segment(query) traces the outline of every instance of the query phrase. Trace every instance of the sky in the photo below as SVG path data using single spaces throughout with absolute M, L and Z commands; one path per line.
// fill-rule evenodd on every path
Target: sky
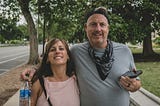
M 19 25 L 26 24 L 26 20 L 25 20 L 24 16 L 20 15 L 20 19 L 18 23 L 17 21 L 17 25 Z

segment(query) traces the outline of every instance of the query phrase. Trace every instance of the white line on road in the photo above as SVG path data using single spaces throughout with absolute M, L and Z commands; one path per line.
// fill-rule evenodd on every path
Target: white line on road
M 22 55 L 15 58 L 9 59 L 10 60 L 1 61 L 0 64 L 6 63 L 6 62 L 14 60 L 25 56 L 30 55 L 28 54 L 26 55 Z
M 3 70 L 8 71 L 8 69 L 7 69 L 0 69 L 0 71 L 5 71 Z
M 22 52 L 18 54 L 7 55 L 9 56 L 4 56 L 1 58 L 0 59 L 8 58 L 9 57 L 19 55 L 26 53 L 27 52 Z

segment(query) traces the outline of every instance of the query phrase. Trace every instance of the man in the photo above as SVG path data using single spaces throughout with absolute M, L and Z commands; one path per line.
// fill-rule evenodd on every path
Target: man
M 139 89 L 141 85 L 139 80 L 135 79 L 130 79 L 127 77 L 121 77 L 121 79 L 120 80 L 120 76 L 127 71 L 131 70 L 131 71 L 135 69 L 135 66 L 132 54 L 128 47 L 122 44 L 116 43 L 109 40 L 107 40 L 109 31 L 109 20 L 108 18 L 106 9 L 102 7 L 100 7 L 92 11 L 87 14 L 86 19 L 85 29 L 87 36 L 89 42 L 81 43 L 83 44 L 78 44 L 74 46 L 71 48 L 71 52 L 73 57 L 76 69 L 78 81 L 79 85 L 80 93 L 81 106 L 129 106 L 129 91 L 133 92 Z
M 132 54 L 128 47 L 126 45 L 118 43 L 111 41 L 108 39 L 109 27 L 109 21 L 107 13 L 107 10 L 103 7 L 99 7 L 90 12 L 86 15 L 86 19 L 85 30 L 87 35 L 88 41 L 83 43 L 72 46 L 71 50 L 72 56 L 73 57 L 76 69 L 76 75 L 77 75 L 80 92 L 80 100 L 81 106 L 129 106 L 129 91 L 133 92 L 138 90 L 139 89 L 141 85 L 140 80 L 137 78 L 122 77 L 122 76 L 125 72 L 134 70 L 135 66 Z

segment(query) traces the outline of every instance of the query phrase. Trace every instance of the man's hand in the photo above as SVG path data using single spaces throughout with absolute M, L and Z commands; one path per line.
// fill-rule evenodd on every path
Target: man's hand
M 126 76 L 127 77 L 121 76 L 120 80 L 120 84 L 127 90 L 133 92 L 137 91 L 141 86 L 141 84 L 140 80 L 138 80 L 135 78 L 130 78 Z

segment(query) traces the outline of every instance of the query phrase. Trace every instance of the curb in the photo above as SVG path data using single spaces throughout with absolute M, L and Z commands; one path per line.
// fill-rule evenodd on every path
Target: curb
M 133 105 L 131 106 L 160 106 L 160 98 L 151 93 L 143 88 L 140 88 L 138 91 L 134 92 L 130 92 L 130 100 Z
M 160 98 L 151 93 L 143 88 L 142 87 L 139 91 L 141 92 L 148 97 L 154 101 L 158 104 L 160 105 Z

